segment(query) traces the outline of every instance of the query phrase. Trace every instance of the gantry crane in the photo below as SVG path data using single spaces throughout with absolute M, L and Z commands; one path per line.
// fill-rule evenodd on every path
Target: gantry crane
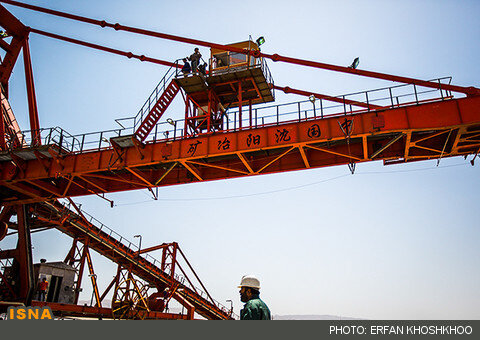
M 104 198 L 107 193 L 131 190 L 156 188 L 171 185 L 248 176 L 345 164 L 354 172 L 356 163 L 383 160 L 385 165 L 457 156 L 477 155 L 480 150 L 480 88 L 451 85 L 449 77 L 427 81 L 334 65 L 265 53 L 261 51 L 258 43 L 250 40 L 234 44 L 224 45 L 160 33 L 83 17 L 6 0 L 2 2 L 96 25 L 211 48 L 211 55 L 204 72 L 181 73 L 182 64 L 178 61 L 169 62 L 93 44 L 25 26 L 0 5 L 1 25 L 13 37 L 10 43 L 1 42 L 6 55 L 0 69 L 2 89 L 3 120 L 0 126 L 0 197 L 2 204 L 0 235 L 5 234 L 11 214 L 17 213 L 19 242 L 16 250 L 2 252 L 0 258 L 15 257 L 24 279 L 30 276 L 29 221 L 34 217 L 44 223 L 50 223 L 65 232 L 65 222 L 72 213 L 60 214 L 58 199 L 95 194 Z M 131 119 L 131 127 L 72 136 L 60 128 L 40 129 L 28 49 L 28 35 L 34 33 L 100 50 L 170 67 L 137 115 Z M 267 64 L 269 60 L 400 82 L 401 85 L 340 96 L 332 96 L 275 84 Z M 23 48 L 30 118 L 30 131 L 20 131 L 8 106 L 8 78 L 21 48 Z M 172 101 L 180 93 L 185 101 L 185 118 L 179 121 L 160 122 Z M 310 100 L 278 105 L 266 104 L 275 101 L 275 90 L 306 96 Z M 19 298 L 27 301 L 31 283 L 23 279 Z M 141 271 L 139 262 L 129 269 L 149 282 L 154 279 Z M 205 317 L 228 318 L 228 313 L 212 312 Z M 208 303 L 196 304 L 197 310 L 203 311 Z M 455 98 L 452 93 L 462 93 L 465 97 Z M 178 298 L 188 301 L 188 297 L 177 294 Z M 52 209 L 58 213 L 51 218 Z

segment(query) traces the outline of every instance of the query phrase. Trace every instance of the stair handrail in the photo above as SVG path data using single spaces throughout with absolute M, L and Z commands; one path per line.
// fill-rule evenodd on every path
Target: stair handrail
M 64 209 L 74 216 L 76 216 L 80 219 L 86 219 L 84 220 L 98 230 L 98 232 L 102 232 L 106 234 L 110 237 L 117 240 L 121 244 L 132 251 L 134 247 L 140 250 L 139 246 L 121 235 L 88 213 L 78 205 L 77 207 L 83 216 L 81 216 L 72 209 L 72 204 L 69 202 L 56 201 L 62 205 Z M 217 308 L 223 311 L 228 311 L 224 305 L 217 301 L 211 298 L 208 293 L 193 285 L 193 283 L 187 284 L 187 277 L 181 274 L 175 273 L 175 277 L 172 277 L 185 288 L 190 290 L 200 296 L 207 302 L 212 304 Z M 139 254 L 142 260 L 147 262 L 158 270 L 162 270 L 155 263 L 161 263 L 161 261 L 148 254 Z M 209 296 L 212 301 L 207 300 Z M 201 281 L 199 281 L 200 285 Z
M 164 92 L 168 85 L 168 83 L 176 73 L 178 62 L 180 59 L 175 60 L 175 66 L 171 66 L 167 71 L 163 77 L 159 82 L 138 112 L 134 118 L 133 131 L 134 133 L 138 127 L 143 121 L 143 120 L 148 114 L 157 102 L 162 93 Z

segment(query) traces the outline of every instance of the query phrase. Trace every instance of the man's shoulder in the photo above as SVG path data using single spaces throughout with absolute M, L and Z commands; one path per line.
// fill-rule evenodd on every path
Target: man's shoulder
M 255 298 L 250 300 L 246 303 L 246 306 L 256 308 L 254 307 L 265 306 L 267 305 L 259 298 Z

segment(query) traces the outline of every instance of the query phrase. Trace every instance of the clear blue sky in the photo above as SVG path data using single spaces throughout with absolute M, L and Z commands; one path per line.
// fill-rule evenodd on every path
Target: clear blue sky
M 108 195 L 118 205 L 112 209 L 107 202 L 95 197 L 77 198 L 85 210 L 132 241 L 135 234 L 143 234 L 143 247 L 176 240 L 213 296 L 221 302 L 233 298 L 236 313 L 241 307 L 237 286 L 242 275 L 254 272 L 262 281 L 262 296 L 274 314 L 330 314 L 371 319 L 480 319 L 480 283 L 480 226 L 478 213 L 479 165 L 472 166 L 462 158 L 443 159 L 438 168 L 435 161 L 384 167 L 381 162 L 358 165 L 353 176 L 345 166 L 161 188 L 159 201 L 152 201 L 147 190 Z M 349 66 L 354 57 L 361 57 L 358 68 L 425 79 L 452 75 L 454 84 L 480 87 L 479 74 L 480 1 L 245 1 L 235 4 L 223 1 L 184 1 L 166 2 L 116 0 L 112 1 L 53 2 L 41 0 L 26 2 L 80 15 L 213 42 L 229 43 L 265 35 L 265 52 Z M 73 134 L 115 128 L 115 118 L 132 116 L 136 113 L 167 68 L 32 35 L 30 41 L 41 127 L 60 126 Z M 190 54 L 194 46 L 108 30 L 7 6 L 25 25 L 165 60 L 174 60 Z M 279 63 L 268 62 L 276 84 L 334 95 L 382 87 L 391 83 Z M 49 261 L 63 260 L 71 241 L 56 230 L 33 235 L 35 262 L 44 257 Z M 21 57 L 10 81 L 10 101 L 21 127 L 28 129 L 28 115 Z M 108 284 L 115 272 L 115 265 L 95 255 L 94 266 L 100 277 L 100 289 Z M 164 117 L 182 118 L 183 112 L 179 102 Z M 91 289 L 88 281 L 84 279 L 82 299 L 90 299 Z M 277 93 L 277 103 L 301 99 Z M 13 238 L 6 238 L 0 247 L 13 246 Z M 199 48 L 203 55 L 209 55 L 207 48 Z

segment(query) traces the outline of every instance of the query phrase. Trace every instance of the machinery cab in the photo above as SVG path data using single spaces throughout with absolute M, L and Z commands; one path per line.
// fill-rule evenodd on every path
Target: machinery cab
M 185 131 L 186 135 L 195 135 L 228 129 L 224 122 L 228 116 L 228 109 L 235 109 L 239 111 L 234 116 L 238 122 L 236 126 L 242 127 L 242 106 L 248 106 L 250 117 L 252 113 L 252 105 L 274 101 L 274 95 L 272 87 L 273 81 L 269 70 L 263 58 L 241 53 L 211 48 L 208 69 L 206 73 L 197 72 L 178 77 L 176 81 L 186 94 Z M 252 50 L 259 51 L 259 45 L 253 41 L 250 40 L 226 45 L 248 51 Z
M 251 66 L 256 65 L 260 63 L 260 58 L 256 58 L 252 56 L 245 54 L 217 49 L 211 48 L 211 54 L 210 59 L 209 68 L 212 74 L 220 72 L 234 68 Z M 233 47 L 248 50 L 259 50 L 258 44 L 250 40 L 237 43 L 226 45 Z

